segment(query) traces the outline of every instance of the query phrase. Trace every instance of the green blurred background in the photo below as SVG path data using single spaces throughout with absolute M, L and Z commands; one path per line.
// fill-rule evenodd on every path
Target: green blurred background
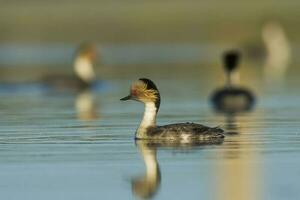
M 207 1 L 185 0 L 66 0 L 59 1 L 55 0 L 50 1 L 30 0 L 24 1 L 12 0 L 2 0 L 0 8 L 0 51 L 0 60 L 1 80 L 32 80 L 46 73 L 53 73 L 58 71 L 70 74 L 72 65 L 71 56 L 77 45 L 84 41 L 91 41 L 96 43 L 101 51 L 97 71 L 105 79 L 117 77 L 145 74 L 151 75 L 160 70 L 161 74 L 169 73 L 171 69 L 188 77 L 198 74 L 205 70 L 205 66 L 219 66 L 221 52 L 231 47 L 262 46 L 262 27 L 269 21 L 279 22 L 283 28 L 295 53 L 299 42 L 300 29 L 298 25 L 300 14 L 299 10 L 300 1 L 255 0 L 247 1 L 230 0 L 224 1 L 211 0 Z M 299 70 L 291 68 L 288 73 L 294 74 Z M 20 51 L 18 59 L 14 58 L 16 49 Z M 145 66 L 141 73 L 136 73 L 141 66 Z M 35 62 L 46 55 L 48 59 Z M 30 49 L 31 55 L 22 57 L 23 53 L 28 54 Z M 260 66 L 262 63 L 251 63 L 255 66 Z M 48 57 L 54 52 L 59 55 Z M 223 71 L 219 70 L 217 74 L 222 75 Z M 291 60 L 293 65 L 299 61 Z M 148 59 L 155 62 L 143 62 Z M 7 57 L 7 52 L 10 47 L 10 53 Z M 196 70 L 198 73 L 189 73 Z M 15 65 L 19 68 L 11 68 Z M 115 67 L 121 65 L 126 67 Z M 174 52 L 174 48 L 179 50 Z M 292 59 L 297 59 L 294 55 Z M 185 68 L 181 68 L 184 63 Z M 155 52 L 159 55 L 154 56 Z
M 101 43 L 154 42 L 199 42 L 211 40 L 218 42 L 238 42 L 250 38 L 254 38 L 260 34 L 259 30 L 264 22 L 271 19 L 279 20 L 287 29 L 289 36 L 296 43 L 299 39 L 300 30 L 298 25 L 300 14 L 299 10 L 300 2 L 292 0 L 287 1 L 267 0 L 255 0 L 247 1 L 231 0 L 223 1 L 213 0 L 207 1 L 185 0 L 91 0 L 54 0 L 50 1 L 30 0 L 25 1 L 15 0 L 2 0 L 0 8 L 0 21 L 1 27 L 0 42 L 10 41 L 27 42 L 67 42 L 76 43 L 82 39 L 86 39 Z

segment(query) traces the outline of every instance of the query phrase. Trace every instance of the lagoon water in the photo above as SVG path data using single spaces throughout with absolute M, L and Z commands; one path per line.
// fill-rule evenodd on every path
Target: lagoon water
M 222 84 L 222 74 L 217 66 L 212 67 L 208 64 L 200 64 L 196 66 L 187 66 L 183 64 L 168 66 L 158 64 L 129 68 L 126 73 L 125 66 L 114 67 L 113 70 L 125 72 L 122 77 L 105 78 L 98 89 L 77 94 L 70 92 L 49 90 L 38 83 L 15 85 L 1 85 L 0 90 L 0 181 L 1 199 L 12 200 L 22 199 L 27 200 L 43 199 L 48 200 L 117 199 L 136 199 L 143 198 L 164 199 L 261 200 L 300 199 L 299 183 L 300 171 L 300 109 L 299 105 L 300 99 L 299 85 L 300 81 L 294 72 L 295 66 L 285 76 L 267 83 L 261 69 L 245 65 L 243 82 L 255 92 L 258 98 L 256 106 L 252 112 L 228 116 L 214 112 L 209 103 L 208 98 L 213 89 Z M 229 131 L 222 144 L 178 148 L 166 147 L 155 147 L 134 142 L 134 133 L 143 112 L 142 104 L 134 102 L 120 102 L 119 99 L 127 94 L 131 81 L 142 76 L 153 78 L 161 91 L 162 103 L 158 119 L 159 124 L 191 121 L 212 126 L 219 126 Z M 143 158 L 148 155 L 159 165 L 155 173 L 145 176 L 146 170 Z

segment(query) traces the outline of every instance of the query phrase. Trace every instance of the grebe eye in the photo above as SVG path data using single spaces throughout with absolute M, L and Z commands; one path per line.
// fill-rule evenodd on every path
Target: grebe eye
M 132 89 L 131 92 L 132 95 L 135 96 L 137 95 L 137 91 L 134 89 Z

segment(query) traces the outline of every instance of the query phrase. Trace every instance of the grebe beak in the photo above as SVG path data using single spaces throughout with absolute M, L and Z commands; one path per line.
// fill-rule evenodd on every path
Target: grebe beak
M 129 95 L 125 97 L 120 99 L 121 101 L 125 101 L 130 100 L 133 98 L 131 97 L 133 96 Z

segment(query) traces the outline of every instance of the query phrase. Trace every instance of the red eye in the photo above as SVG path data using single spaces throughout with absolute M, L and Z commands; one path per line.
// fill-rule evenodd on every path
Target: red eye
M 132 88 L 131 93 L 133 96 L 137 96 L 137 92 L 134 88 L 133 90 Z

